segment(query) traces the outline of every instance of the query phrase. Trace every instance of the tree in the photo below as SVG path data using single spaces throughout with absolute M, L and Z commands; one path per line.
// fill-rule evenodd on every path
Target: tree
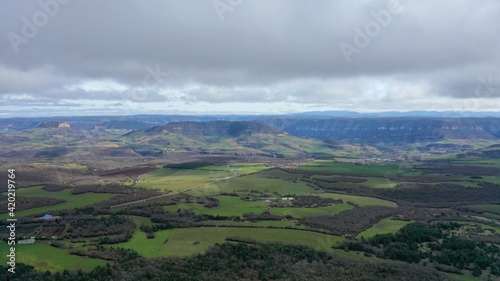
M 482 272 L 482 271 L 478 266 L 474 266 L 476 267 L 472 270 L 472 275 L 476 277 L 477 277 L 481 276 Z

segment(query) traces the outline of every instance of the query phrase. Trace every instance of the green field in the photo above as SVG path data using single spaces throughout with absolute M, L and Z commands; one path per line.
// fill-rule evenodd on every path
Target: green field
M 346 163 L 327 161 L 322 161 L 319 160 L 312 162 L 307 165 L 299 167 L 298 170 L 303 171 L 329 172 L 337 174 L 354 174 L 366 176 L 389 175 L 417 175 L 420 173 L 410 172 L 405 172 L 400 169 L 398 165 L 389 164 L 371 165 L 373 164 L 360 165 L 356 165 L 352 163 Z
M 447 273 L 447 274 L 451 280 L 460 281 L 481 281 L 482 279 L 471 276 L 460 275 L 456 274 Z
M 162 246 L 159 256 L 170 256 L 183 257 L 203 253 L 211 246 L 217 243 L 224 243 L 227 237 L 238 237 L 246 239 L 251 239 L 260 242 L 280 242 L 288 244 L 293 244 L 309 246 L 319 250 L 332 251 L 331 246 L 336 243 L 344 241 L 344 238 L 330 235 L 313 232 L 296 230 L 284 229 L 256 228 L 220 227 L 201 227 L 199 228 L 190 228 L 174 229 L 167 243 Z
M 330 215 L 334 215 L 346 211 L 351 210 L 354 206 L 347 204 L 335 204 L 330 206 L 313 208 L 299 207 L 272 208 L 270 212 L 275 215 L 284 216 L 290 215 L 294 218 L 301 218 L 313 216 Z
M 111 246 L 116 247 L 120 247 L 133 249 L 141 255 L 148 258 L 152 258 L 157 256 L 162 246 L 165 242 L 171 235 L 174 229 L 170 229 L 156 232 L 154 239 L 147 239 L 146 234 L 138 229 L 135 230 L 133 237 L 129 241 L 113 245 Z
M 76 170 L 82 172 L 86 171 L 88 168 L 87 166 L 78 164 L 64 164 L 64 167 L 69 169 Z
M 454 160 L 450 162 L 451 165 L 455 165 L 462 166 L 466 165 L 469 166 L 485 166 L 500 167 L 500 159 L 491 159 L 473 160 L 469 159 L 465 160 L 461 159 L 451 159 Z
M 179 209 L 194 209 L 197 214 L 204 214 L 216 216 L 218 215 L 223 216 L 241 216 L 246 213 L 260 214 L 264 212 L 269 205 L 263 201 L 248 201 L 242 200 L 238 197 L 228 196 L 219 196 L 214 198 L 219 199 L 219 206 L 211 208 L 205 208 L 202 204 L 192 203 L 181 203 L 181 204 L 165 206 L 164 210 L 168 212 L 175 212 Z
M 216 195 L 225 192 L 227 193 L 232 192 L 241 193 L 245 194 L 251 192 L 267 193 L 268 194 L 273 193 L 281 196 L 292 195 L 305 195 L 323 192 L 308 186 L 305 182 L 300 181 L 301 175 L 294 175 L 281 170 L 271 169 L 248 175 L 235 178 L 225 181 L 208 185 L 196 190 L 189 191 L 188 194 L 196 196 L 201 196 Z
M 309 186 L 304 182 L 303 181 L 299 181 L 295 183 L 293 182 L 280 189 L 277 191 L 280 195 L 285 196 L 310 195 L 312 195 L 324 192 L 321 190 L 316 190 L 313 188 Z
M 129 241 L 122 243 L 112 245 L 112 247 L 118 247 L 129 248 L 134 250 L 144 257 L 151 258 L 156 257 L 161 247 L 169 237 L 172 233 L 172 229 L 156 232 L 154 238 L 150 239 L 146 238 L 146 233 L 140 230 L 141 224 L 148 225 L 154 225 L 149 218 L 142 217 L 136 216 L 126 216 L 133 220 L 136 226 L 133 236 Z
M 394 182 L 387 178 L 381 177 L 365 177 L 357 176 L 354 178 L 358 179 L 362 179 L 366 181 L 358 183 L 343 182 L 341 181 L 335 184 L 337 185 L 345 187 L 351 187 L 351 188 L 355 187 L 364 186 L 374 188 L 391 188 L 395 187 L 398 183 Z M 342 176 L 315 176 L 313 177 L 320 180 L 323 179 L 332 179 L 339 178 Z
M 475 226 L 478 225 L 485 229 L 489 229 L 494 231 L 496 233 L 500 233 L 500 227 L 491 226 L 486 224 L 473 222 L 461 221 L 454 221 L 456 222 L 465 225 Z
M 499 215 L 500 213 L 500 205 L 494 204 L 483 204 L 479 205 L 471 205 L 463 206 L 469 209 L 486 212 L 495 214 Z
M 367 181 L 360 183 L 356 184 L 346 183 L 341 183 L 344 185 L 352 185 L 353 187 L 358 186 L 365 186 L 373 188 L 392 188 L 394 187 L 398 184 L 386 178 L 376 177 L 365 177 L 364 179 L 368 180 Z
M 309 192 L 310 189 L 307 189 L 304 185 L 297 187 L 291 185 L 295 184 L 292 180 L 296 179 L 300 176 L 290 174 L 280 170 L 272 169 L 244 176 L 238 177 L 218 183 L 210 184 L 199 189 L 187 192 L 188 194 L 198 196 L 216 195 L 224 192 L 228 193 L 233 192 L 247 193 L 251 191 L 265 193 L 270 193 L 275 192 L 287 194 L 294 189 L 300 188 Z
M 133 220 L 133 221 L 136 226 L 136 230 L 137 228 L 138 230 L 142 223 L 143 224 L 147 226 L 154 225 L 150 218 L 146 217 L 137 216 L 129 215 L 128 215 L 124 217 L 126 217 Z
M 467 205 L 463 207 L 465 207 L 472 210 L 481 212 L 481 213 L 477 215 L 479 216 L 492 219 L 500 220 L 500 205 L 496 204 L 480 204 L 476 205 Z
M 345 203 L 343 204 L 335 204 L 330 206 L 314 208 L 298 207 L 269 207 L 268 203 L 261 201 L 250 201 L 242 200 L 238 197 L 226 196 L 218 196 L 214 198 L 219 199 L 219 207 L 205 208 L 202 204 L 194 203 L 181 203 L 174 205 L 169 205 L 164 207 L 164 210 L 171 213 L 176 212 L 180 209 L 192 209 L 199 215 L 204 214 L 216 216 L 241 216 L 246 213 L 260 214 L 269 209 L 272 214 L 281 216 L 285 216 L 289 215 L 295 218 L 301 218 L 309 216 L 332 215 L 352 209 L 353 206 Z
M 279 190 L 287 187 L 291 184 L 290 180 L 298 176 L 295 176 L 279 170 L 269 170 L 258 173 L 246 176 L 233 179 L 228 182 L 228 184 L 232 190 L 231 191 L 241 192 L 242 191 L 252 191 L 250 190 L 266 193 L 275 192 L 279 192 Z
M 290 221 L 259 221 L 255 222 L 245 221 L 238 221 L 218 220 L 213 220 L 209 221 L 203 221 L 202 225 L 213 226 L 232 226 L 236 227 L 240 226 L 251 227 L 267 227 L 288 228 L 300 228 L 294 222 Z
M 47 270 L 60 272 L 64 270 L 77 270 L 79 269 L 89 271 L 97 266 L 106 264 L 107 262 L 103 260 L 89 258 L 72 255 L 66 250 L 53 247 L 47 244 L 39 243 L 24 245 L 16 245 L 16 262 L 28 264 L 34 266 L 40 270 Z M 2 260 L 4 265 L 7 261 L 7 256 L 9 247 L 8 243 L 0 242 L 0 250 L 2 254 Z
M 371 197 L 357 196 L 341 194 L 327 193 L 323 193 L 325 194 L 320 194 L 319 196 L 327 198 L 340 199 L 345 203 L 351 202 L 360 206 L 378 206 L 393 207 L 397 207 L 397 204 L 394 202 L 386 200 Z
M 179 191 L 216 181 L 234 174 L 229 170 L 208 170 L 194 169 L 190 170 L 186 169 L 185 170 L 161 168 L 139 176 L 139 182 L 134 186 L 140 188 L 149 188 L 173 191 Z
M 265 164 L 261 163 L 236 163 L 236 164 L 217 166 L 212 165 L 210 166 L 206 166 L 196 169 L 198 170 L 219 171 L 230 171 L 234 170 L 235 171 L 240 175 L 245 175 L 250 174 L 269 169 Z
M 481 180 L 481 181 L 485 181 L 495 184 L 499 184 L 500 186 L 500 177 L 498 176 L 483 176 Z
M 205 207 L 204 208 L 203 204 L 197 203 L 177 203 L 179 204 L 172 205 L 168 205 L 163 207 L 163 209 L 165 212 L 174 213 L 178 211 L 180 208 L 181 210 L 188 209 L 192 209 L 194 210 L 196 214 L 203 214 Z
M 412 222 L 410 221 L 393 220 L 392 218 L 384 218 L 370 228 L 358 234 L 356 238 L 359 239 L 362 237 L 366 238 L 370 238 L 378 234 L 381 234 L 396 233 L 399 229 Z
M 481 217 L 493 219 L 500 220 L 500 215 L 498 214 L 486 212 L 482 213 L 481 212 L 480 217 Z
M 37 187 L 34 187 L 17 189 L 16 194 L 19 197 L 44 197 L 65 200 L 65 202 L 59 204 L 18 211 L 15 213 L 17 217 L 29 216 L 31 215 L 47 213 L 51 211 L 67 209 L 79 208 L 95 204 L 96 203 L 107 200 L 117 195 L 116 194 L 96 193 L 87 193 L 75 195 L 71 194 L 71 188 L 56 192 L 51 192 L 43 190 L 41 186 Z M 1 214 L 0 219 L 4 219 L 7 218 L 7 214 Z

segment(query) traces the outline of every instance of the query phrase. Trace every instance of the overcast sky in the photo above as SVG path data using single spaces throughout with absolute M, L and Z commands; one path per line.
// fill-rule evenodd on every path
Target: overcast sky
M 177 1 L 155 0 L 142 1 L 120 0 L 18 0 L 0 1 L 0 116 L 128 114 L 145 113 L 280 113 L 325 110 L 351 110 L 363 112 L 425 110 L 500 111 L 500 1 L 494 0 L 402 0 L 362 1 L 237 0 Z

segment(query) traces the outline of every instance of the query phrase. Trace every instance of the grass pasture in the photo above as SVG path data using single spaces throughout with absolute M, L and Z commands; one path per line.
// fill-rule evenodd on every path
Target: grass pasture
M 392 188 L 394 187 L 398 184 L 386 178 L 374 177 L 366 177 L 365 179 L 368 181 L 357 184 L 353 184 L 353 186 L 367 186 L 373 188 Z M 346 184 L 348 183 L 344 183 L 342 184 Z
M 352 174 L 367 176 L 394 175 L 417 175 L 420 173 L 410 172 L 404 172 L 400 169 L 398 165 L 390 164 L 384 164 L 374 165 L 376 164 L 357 165 L 353 163 L 338 162 L 317 160 L 306 165 L 302 166 L 298 168 L 299 171 L 326 172 L 337 174 L 353 175 Z
M 445 275 L 449 276 L 450 279 L 456 281 L 481 281 L 482 279 L 471 276 L 465 275 L 461 275 L 448 273 Z
M 317 191 L 300 181 L 296 182 L 289 182 L 282 179 L 260 179 L 258 173 L 250 175 L 236 178 L 225 181 L 209 184 L 200 188 L 186 192 L 187 194 L 195 196 L 211 196 L 218 195 L 221 193 L 237 193 L 243 195 L 245 195 L 251 192 L 258 192 L 270 194 L 275 192 L 279 195 L 269 195 L 272 196 L 276 196 L 311 195 L 322 192 L 321 190 Z
M 219 200 L 219 206 L 211 208 L 206 208 L 201 204 L 193 203 L 189 203 L 165 206 L 164 210 L 168 212 L 175 212 L 179 209 L 194 209 L 196 214 L 204 214 L 216 216 L 218 215 L 223 216 L 241 216 L 246 213 L 260 214 L 264 212 L 268 206 L 268 204 L 262 201 L 249 201 L 241 200 L 239 197 L 225 196 L 214 197 Z
M 500 186 L 500 177 L 496 176 L 482 176 L 484 177 L 480 180 L 483 181 L 489 182 L 495 184 L 499 184 Z
M 313 188 L 309 186 L 304 182 L 303 181 L 299 181 L 297 182 L 293 182 L 278 190 L 277 192 L 282 196 L 286 196 L 307 195 L 311 195 L 323 192 L 320 190 L 316 190 Z
M 229 182 L 231 180 L 226 180 L 224 181 L 223 181 L 207 184 L 199 188 L 195 189 L 185 192 L 186 194 L 194 196 L 215 196 L 220 194 L 221 193 L 228 193 L 233 192 L 233 190 L 230 185 Z
M 154 223 L 148 218 L 137 216 L 126 216 L 131 219 L 132 219 L 136 226 L 133 236 L 129 241 L 113 245 L 111 246 L 116 247 L 120 247 L 132 249 L 134 250 L 144 257 L 151 258 L 155 257 L 158 253 L 161 247 L 169 237 L 172 232 L 171 229 L 154 233 L 155 237 L 151 239 L 147 239 L 146 233 L 142 232 L 140 229 L 141 224 L 148 225 L 153 225 Z
M 336 184 L 340 186 L 353 188 L 363 186 L 374 188 L 392 188 L 399 184 L 387 178 L 379 177 L 361 177 L 359 176 L 354 178 L 358 179 L 362 179 L 366 181 L 364 181 L 359 183 L 343 182 L 341 181 Z M 331 179 L 340 178 L 340 176 L 315 176 L 315 178 L 320 179 L 318 180 L 325 179 Z
M 265 211 L 268 205 L 262 201 L 244 201 L 237 197 L 225 196 L 216 197 L 219 201 L 219 206 L 214 208 L 208 208 L 203 212 L 208 215 L 235 216 L 241 216 L 246 213 L 250 213 L 259 214 Z
M 292 179 L 298 178 L 296 176 L 279 170 L 273 169 L 253 174 L 246 176 L 233 179 L 228 182 L 233 191 L 240 192 L 244 191 L 248 192 L 253 190 L 264 193 L 268 193 L 277 191 L 290 185 Z
M 140 188 L 148 188 L 174 191 L 179 191 L 216 181 L 234 174 L 229 170 L 211 170 L 193 169 L 189 170 L 187 169 L 183 170 L 162 168 L 139 176 L 139 182 L 134 186 Z
M 469 205 L 465 206 L 466 208 L 471 209 L 476 211 L 480 211 L 495 214 L 500 215 L 500 204 L 482 204 L 478 205 Z
M 491 226 L 486 224 L 474 222 L 464 221 L 454 221 L 456 222 L 463 225 L 474 226 L 478 226 L 478 225 L 482 227 L 483 229 L 487 229 L 491 230 L 495 233 L 500 233 L 500 227 Z
M 138 230 L 142 223 L 143 224 L 147 226 L 154 225 L 150 218 L 146 217 L 136 216 L 130 215 L 125 216 L 130 219 L 132 219 L 136 226 L 136 230 L 137 228 Z
M 95 193 L 87 193 L 75 195 L 71 194 L 71 188 L 56 192 L 45 191 L 41 185 L 36 187 L 23 188 L 15 190 L 18 197 L 39 197 L 60 199 L 66 201 L 59 204 L 29 209 L 20 211 L 16 211 L 16 216 L 20 217 L 46 213 L 57 210 L 79 208 L 91 205 L 111 198 L 117 194 Z M 0 219 L 3 219 L 7 218 L 7 214 L 1 214 Z
M 56 248 L 44 243 L 34 243 L 36 244 L 22 245 L 16 245 L 16 263 L 23 263 L 31 265 L 35 267 L 39 270 L 49 270 L 55 272 L 61 272 L 64 270 L 76 270 L 80 269 L 88 272 L 97 266 L 106 264 L 107 262 L 103 260 L 77 256 L 69 254 L 68 250 Z M 4 265 L 7 261 L 6 255 L 10 246 L 6 243 L 2 242 L 0 244 L 0 251 L 5 254 L 1 257 Z
M 324 207 L 311 208 L 301 207 L 296 207 L 272 208 L 270 212 L 275 215 L 284 216 L 288 215 L 298 219 L 301 218 L 313 216 L 330 215 L 334 215 L 346 211 L 350 210 L 354 207 L 348 204 L 342 203 L 344 204 L 334 204 L 330 206 Z
M 133 237 L 129 241 L 122 243 L 111 245 L 114 247 L 120 247 L 133 249 L 141 255 L 148 258 L 152 258 L 157 256 L 163 245 L 171 235 L 174 229 L 169 229 L 155 232 L 155 237 L 151 239 L 146 238 L 146 233 L 141 231 L 137 228 L 134 233 Z
M 236 163 L 234 164 L 218 166 L 212 165 L 199 168 L 196 170 L 218 171 L 235 171 L 240 175 L 245 175 L 254 173 L 269 169 L 265 164 L 261 163 Z
M 246 239 L 251 239 L 260 242 L 277 242 L 309 246 L 319 250 L 332 251 L 331 246 L 338 242 L 344 241 L 344 238 L 320 233 L 305 231 L 286 229 L 260 228 L 224 227 L 201 227 L 197 228 L 190 228 L 174 229 L 168 242 L 163 245 L 158 255 L 160 256 L 183 257 L 205 252 L 209 247 L 218 243 L 224 243 L 227 237 L 238 237 Z
M 328 193 L 324 193 L 319 195 L 319 196 L 327 198 L 338 199 L 336 200 L 341 199 L 345 203 L 351 202 L 360 206 L 378 206 L 393 207 L 397 207 L 396 203 L 391 201 L 380 199 L 372 197 L 357 196 L 351 195 L 342 194 Z
M 294 182 L 292 181 L 299 178 L 299 176 L 290 174 L 280 170 L 273 169 L 234 178 L 220 182 L 207 185 L 202 187 L 202 188 L 186 192 L 191 195 L 198 196 L 216 195 L 224 192 L 228 193 L 232 192 L 243 193 L 253 192 L 270 193 L 275 192 L 287 194 L 294 189 L 301 189 L 307 192 L 313 189 L 307 189 L 307 186 L 303 185 L 299 186 L 293 186 Z M 296 183 L 300 184 L 302 183 L 298 182 Z
M 500 167 L 500 159 L 483 159 L 479 160 L 465 159 L 467 160 L 462 159 L 458 159 L 454 158 L 456 159 L 451 159 L 450 163 L 451 165 L 462 166 L 466 165 L 467 166 L 483 166 Z
M 203 221 L 203 225 L 212 226 L 225 226 L 242 227 L 240 226 L 247 227 L 259 227 L 266 228 L 264 227 L 289 228 L 300 228 L 294 222 L 290 221 L 260 221 L 256 222 L 244 221 L 239 221 L 219 220 L 214 220 L 210 221 Z
M 194 210 L 196 214 L 203 214 L 205 208 L 202 204 L 198 203 L 177 203 L 179 204 L 172 205 L 168 205 L 163 207 L 163 210 L 166 212 L 170 213 L 174 213 L 178 211 L 179 209 L 183 210 L 184 209 L 192 209 Z
M 391 218 L 385 218 L 380 221 L 368 229 L 358 234 L 356 238 L 360 239 L 362 237 L 366 238 L 370 238 L 376 235 L 380 234 L 384 234 L 395 233 L 400 229 L 411 222 L 412 221 L 407 221 L 395 220 Z
M 500 220 L 500 215 L 498 214 L 486 212 L 479 214 L 480 218 L 481 217 L 492 219 Z
M 165 211 L 173 213 L 180 209 L 193 209 L 197 215 L 203 214 L 217 216 L 241 216 L 246 213 L 260 214 L 269 209 L 271 214 L 282 216 L 290 215 L 294 218 L 301 218 L 310 216 L 329 215 L 334 215 L 352 209 L 353 206 L 345 203 L 341 204 L 335 204 L 330 206 L 313 208 L 299 207 L 277 207 L 271 208 L 265 201 L 250 201 L 242 200 L 238 197 L 226 196 L 218 196 L 219 206 L 211 208 L 205 208 L 202 204 L 194 203 L 184 203 L 173 205 L 164 206 Z

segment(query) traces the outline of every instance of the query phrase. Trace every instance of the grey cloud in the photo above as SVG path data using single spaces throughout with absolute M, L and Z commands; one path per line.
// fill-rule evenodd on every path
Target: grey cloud
M 12 32 L 22 36 L 23 16 L 30 20 L 41 8 L 36 1 L 2 1 L 0 8 L 0 94 L 26 94 L 52 101 L 63 99 L 126 100 L 143 103 L 176 101 L 220 103 L 229 102 L 275 102 L 284 101 L 312 104 L 333 104 L 348 99 L 357 102 L 360 107 L 367 105 L 363 100 L 382 103 L 393 97 L 427 97 L 496 99 L 500 97 L 498 86 L 488 95 L 475 95 L 478 75 L 491 75 L 499 81 L 500 45 L 500 2 L 492 0 L 466 1 L 421 1 L 401 0 L 402 12 L 391 15 L 390 19 L 360 52 L 353 55 L 349 64 L 339 46 L 343 42 L 355 46 L 356 28 L 364 31 L 368 23 L 376 20 L 374 14 L 386 9 L 391 0 L 369 1 L 316 1 L 312 3 L 296 0 L 267 1 L 263 0 L 244 1 L 220 20 L 211 1 L 192 1 L 73 0 L 59 9 L 28 43 L 19 45 L 19 52 L 15 54 L 7 35 Z M 92 79 L 96 80 L 109 79 L 122 84 L 131 90 L 119 91 L 63 91 L 64 87 Z M 171 74 L 165 79 L 155 81 L 152 89 L 143 85 L 149 69 L 157 67 Z M 379 92 L 372 88 L 378 81 L 393 81 Z M 420 82 L 428 85 L 425 92 L 414 93 L 423 89 Z M 174 90 L 176 95 L 169 94 L 169 89 Z M 403 89 L 396 94 L 393 89 Z

